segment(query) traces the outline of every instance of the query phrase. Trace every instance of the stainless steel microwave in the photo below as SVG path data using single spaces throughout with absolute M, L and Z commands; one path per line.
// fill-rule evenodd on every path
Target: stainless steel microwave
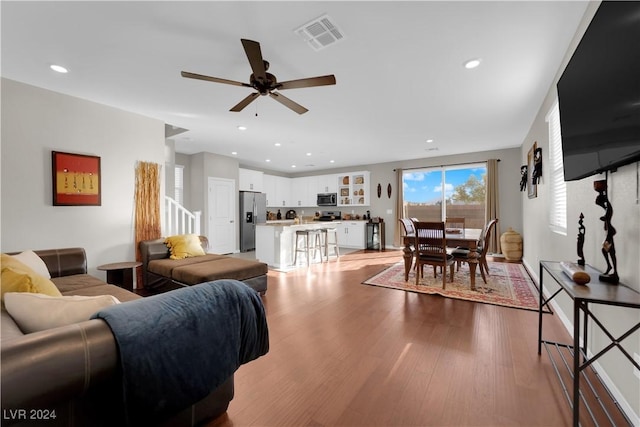
M 318 194 L 317 195 L 317 206 L 337 206 L 337 193 L 320 193 Z

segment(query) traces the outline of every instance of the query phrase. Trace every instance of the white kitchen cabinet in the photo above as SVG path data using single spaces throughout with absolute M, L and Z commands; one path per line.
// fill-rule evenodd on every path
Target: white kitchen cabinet
M 370 173 L 367 171 L 362 171 L 360 172 L 353 172 L 337 175 L 338 197 L 338 206 L 370 206 L 370 194 L 371 190 Z
M 337 183 L 338 183 L 337 179 L 337 175 L 333 174 L 329 175 L 321 175 L 317 176 L 316 189 L 316 193 L 337 193 Z
M 365 249 L 366 245 L 366 233 L 365 231 L 366 221 L 343 221 L 337 226 L 338 234 L 338 241 L 339 247 L 353 248 L 358 249 Z
M 318 176 L 309 176 L 303 178 L 306 182 L 306 189 L 304 195 L 305 195 L 304 200 L 304 204 L 300 206 L 313 207 L 317 207 L 317 198 Z
M 239 171 L 239 191 L 245 191 L 262 192 L 264 191 L 263 176 L 263 172 L 259 171 L 252 170 L 240 168 Z
M 311 176 L 307 177 L 303 177 L 293 178 L 291 181 L 291 196 L 293 203 L 292 207 L 315 207 L 317 200 L 317 176 Z
M 291 179 L 289 178 L 264 174 L 264 191 L 267 195 L 267 207 L 272 208 L 280 208 L 293 206 L 293 203 L 291 199 Z
M 263 177 L 263 191 L 266 195 L 267 202 L 266 207 L 274 207 L 276 203 L 276 177 L 272 175 L 264 174 Z

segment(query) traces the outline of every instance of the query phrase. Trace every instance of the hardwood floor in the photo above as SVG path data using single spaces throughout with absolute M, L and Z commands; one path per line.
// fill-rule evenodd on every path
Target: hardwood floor
M 235 375 L 235 395 L 225 416 L 209 423 L 208 427 L 258 426 L 571 426 L 571 411 L 547 355 L 537 356 L 537 312 L 506 308 L 370 286 L 360 283 L 391 264 L 402 260 L 402 251 L 370 252 L 358 251 L 324 263 L 287 273 L 269 272 L 269 289 L 264 299 L 270 332 L 270 350 L 268 354 L 241 367 Z M 569 336 L 554 315 L 545 315 L 545 338 L 569 342 Z M 587 419 L 582 425 L 591 425 Z

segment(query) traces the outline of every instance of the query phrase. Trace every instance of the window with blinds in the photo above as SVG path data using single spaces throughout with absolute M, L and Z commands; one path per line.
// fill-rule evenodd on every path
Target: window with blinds
M 556 101 L 547 115 L 546 120 L 548 124 L 549 134 L 549 161 L 550 165 L 549 220 L 549 224 L 552 231 L 565 235 L 567 234 L 567 211 L 566 184 L 564 178 L 562 150 L 562 143 L 560 123 L 560 118 L 558 102 Z
M 184 192 L 183 185 L 183 176 L 184 166 L 180 165 L 176 165 L 174 169 L 174 199 L 178 204 L 183 205 L 184 203 L 183 190 Z

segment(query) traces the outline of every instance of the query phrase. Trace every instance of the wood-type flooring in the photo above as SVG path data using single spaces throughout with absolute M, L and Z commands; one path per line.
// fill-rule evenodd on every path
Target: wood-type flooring
M 537 356 L 538 316 L 535 312 L 462 301 L 360 284 L 387 266 L 402 259 L 402 251 L 357 251 L 329 261 L 287 273 L 269 272 L 268 292 L 263 299 L 267 314 L 271 348 L 267 355 L 240 367 L 235 376 L 235 395 L 226 414 L 209 423 L 208 427 L 274 426 L 569 426 L 572 422 L 571 410 L 547 355 Z M 545 339 L 570 342 L 570 337 L 555 315 L 545 314 Z M 594 425 L 586 418 L 581 425 Z

